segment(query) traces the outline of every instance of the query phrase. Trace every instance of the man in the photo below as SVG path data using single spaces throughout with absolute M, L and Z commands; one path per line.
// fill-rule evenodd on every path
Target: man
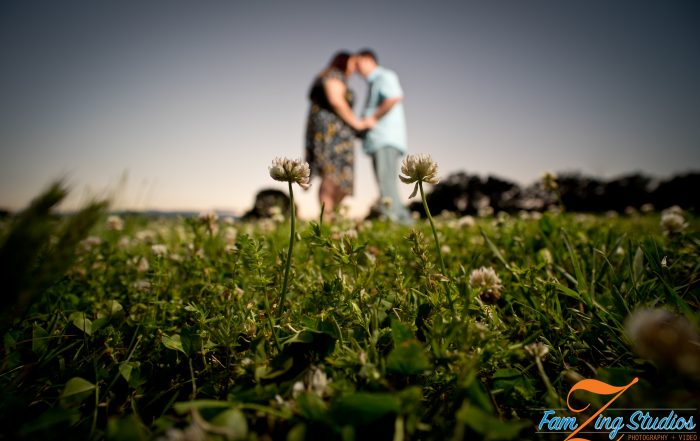
M 378 183 L 381 201 L 380 208 L 383 215 L 393 221 L 406 224 L 413 223 L 410 213 L 402 203 L 397 187 L 399 160 L 406 152 L 406 126 L 403 105 L 403 92 L 396 73 L 379 65 L 377 55 L 371 49 L 365 49 L 358 52 L 356 59 L 356 70 L 368 81 L 368 96 L 363 115 L 368 126 L 373 128 L 365 134 L 363 145 L 364 152 L 372 156 L 375 175 Z

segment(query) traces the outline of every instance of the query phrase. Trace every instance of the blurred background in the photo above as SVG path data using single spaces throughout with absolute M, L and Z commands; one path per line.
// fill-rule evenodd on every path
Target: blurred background
M 269 177 L 267 168 L 275 156 L 303 157 L 308 87 L 336 50 L 372 47 L 382 63 L 399 74 L 405 94 L 410 153 L 432 153 L 443 176 L 462 171 L 474 175 L 493 175 L 527 186 L 547 171 L 578 172 L 606 179 L 637 171 L 661 179 L 700 168 L 700 26 L 700 3 L 693 1 L 478 1 L 231 2 L 125 1 L 114 2 L 6 0 L 0 6 L 0 209 L 19 210 L 54 178 L 65 176 L 74 190 L 62 208 L 68 211 L 82 204 L 90 194 L 115 193 L 113 210 L 218 210 L 241 214 L 252 206 L 256 192 L 264 188 L 287 189 Z M 355 196 L 346 200 L 352 216 L 364 216 L 378 195 L 370 161 L 357 146 Z M 297 194 L 301 217 L 318 216 L 317 185 Z M 355 77 L 349 83 L 357 95 L 356 112 L 364 104 L 366 89 L 363 79 Z M 407 202 L 411 186 L 400 186 Z

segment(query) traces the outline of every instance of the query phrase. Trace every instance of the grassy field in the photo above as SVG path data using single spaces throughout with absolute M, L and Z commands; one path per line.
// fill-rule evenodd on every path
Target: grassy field
M 2 224 L 5 293 L 0 388 L 0 439 L 260 439 L 437 439 L 537 439 L 535 431 L 544 408 L 563 408 L 570 386 L 586 377 L 624 386 L 637 376 L 640 384 L 619 399 L 619 406 L 657 407 L 698 403 L 698 352 L 684 343 L 697 337 L 700 264 L 700 239 L 697 220 L 685 212 L 687 226 L 682 232 L 664 233 L 658 213 L 614 217 L 563 213 L 475 218 L 436 217 L 436 229 L 445 270 L 440 265 L 430 224 L 423 220 L 410 228 L 379 221 L 308 222 L 297 224 L 286 298 L 280 303 L 289 239 L 289 218 L 244 224 L 202 215 L 200 219 L 157 220 L 138 217 L 108 218 L 100 205 L 68 218 L 50 218 L 41 209 Z M 655 326 L 676 332 L 675 339 L 661 340 Z

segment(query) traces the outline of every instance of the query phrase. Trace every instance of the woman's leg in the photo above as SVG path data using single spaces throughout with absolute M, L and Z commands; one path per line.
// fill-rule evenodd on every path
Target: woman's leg
M 324 216 L 332 213 L 335 207 L 336 203 L 335 191 L 336 185 L 330 178 L 326 176 L 321 176 L 321 183 L 319 191 L 319 200 L 320 204 L 324 207 Z

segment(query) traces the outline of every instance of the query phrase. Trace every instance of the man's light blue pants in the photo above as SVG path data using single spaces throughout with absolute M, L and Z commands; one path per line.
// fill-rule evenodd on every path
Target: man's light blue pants
M 397 185 L 399 172 L 399 161 L 402 155 L 400 151 L 393 147 L 383 147 L 372 153 L 374 170 L 378 185 L 381 199 L 380 206 L 381 213 L 390 220 L 402 223 L 413 223 L 408 209 L 404 206 L 399 194 Z M 388 205 L 384 203 L 385 200 L 392 200 Z

